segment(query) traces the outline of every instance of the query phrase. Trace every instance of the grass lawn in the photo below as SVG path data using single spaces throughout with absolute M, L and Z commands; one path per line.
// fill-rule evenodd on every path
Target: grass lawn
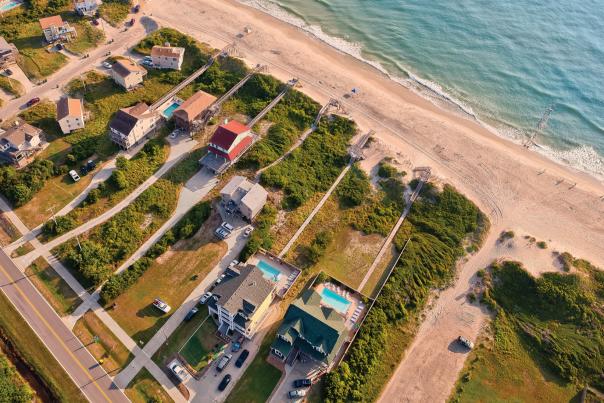
M 163 403 L 174 402 L 162 387 L 153 377 L 146 368 L 142 368 L 141 370 L 130 383 L 125 390 L 126 396 L 134 403 L 140 403 L 159 402 Z
M 99 45 L 104 39 L 104 32 L 93 26 L 88 21 L 74 22 L 71 26 L 75 27 L 77 34 L 77 38 L 72 42 L 65 45 L 68 50 L 74 53 L 82 54 L 86 51 Z
M 55 177 L 47 181 L 44 186 L 29 202 L 14 211 L 29 229 L 34 228 L 48 220 L 51 216 L 53 211 L 56 213 L 76 197 L 89 185 L 95 173 L 91 173 L 81 177 L 80 181 L 74 182 L 69 175 L 64 175 Z
M 3 76 L 5 75 L 0 75 L 0 88 L 8 93 L 13 95 L 16 97 L 22 96 L 25 93 L 22 84 L 18 81 L 9 77 Z
M 125 20 L 129 13 L 131 8 L 131 4 L 130 1 L 112 0 L 105 0 L 100 7 L 99 11 L 102 18 L 106 21 L 113 26 L 117 27 Z
M 154 362 L 161 367 L 167 364 L 169 359 L 176 353 L 180 351 L 190 338 L 197 330 L 207 317 L 207 309 L 204 307 L 199 307 L 201 311 L 189 321 L 183 321 L 170 336 L 167 342 L 162 344 L 162 345 L 154 355 L 153 358 Z
M 199 371 L 210 363 L 213 358 L 213 352 L 217 346 L 225 344 L 217 337 L 215 335 L 217 328 L 212 318 L 208 316 L 206 316 L 200 327 L 197 330 L 180 350 L 180 353 L 185 359 L 195 370 Z
M 93 312 L 89 311 L 81 318 L 76 323 L 73 330 L 75 334 L 97 360 L 103 359 L 102 367 L 110 374 L 116 375 L 122 369 L 134 358 L 133 354 L 128 350 Z M 94 336 L 98 337 L 98 342 L 94 341 Z
M 265 358 L 269 355 L 270 346 L 274 340 L 279 323 L 277 324 L 267 334 L 264 339 L 258 352 L 240 380 L 238 381 L 233 390 L 226 400 L 227 403 L 237 403 L 241 402 L 252 403 L 265 403 L 281 378 L 282 374 L 280 370 L 267 362 Z
M 65 316 L 73 312 L 82 301 L 77 295 L 69 286 L 44 259 L 41 257 L 34 261 L 34 263 L 26 269 L 26 273 L 31 281 L 60 316 Z
M 136 342 L 147 342 L 169 318 L 169 314 L 164 314 L 151 305 L 153 299 L 157 297 L 161 298 L 172 307 L 172 312 L 178 308 L 186 298 L 220 260 L 226 252 L 227 248 L 224 242 L 213 242 L 211 229 L 216 225 L 218 218 L 210 218 L 193 238 L 179 242 L 155 261 L 152 265 L 133 286 L 115 300 L 117 308 L 110 311 L 111 315 Z
M 36 81 L 40 80 L 50 75 L 68 63 L 68 58 L 59 52 L 50 52 L 46 50 L 46 46 L 42 32 L 38 22 L 36 21 L 23 24 L 20 27 L 19 37 L 12 40 L 19 51 L 18 64 L 30 80 Z
M 52 355 L 29 326 L 15 309 L 11 303 L 1 291 L 0 294 L 0 332 L 11 341 L 24 359 L 36 372 L 41 378 L 48 388 L 51 389 L 57 401 L 72 402 L 87 402 L 83 395 Z
M 30 252 L 34 250 L 34 248 L 31 244 L 30 242 L 27 242 L 15 249 L 11 255 L 11 257 L 19 257 L 25 255 Z
M 13 224 L 4 215 L 4 213 L 0 213 L 0 246 L 5 246 L 15 241 L 20 238 L 20 234 Z
M 499 321 L 500 331 L 505 332 L 506 337 L 494 337 L 489 331 L 468 358 L 452 397 L 451 401 L 468 402 L 520 402 L 527 401 L 538 402 L 571 401 L 579 392 L 575 385 L 564 382 L 544 366 L 535 361 L 534 356 L 514 331 L 506 325 L 504 321 Z

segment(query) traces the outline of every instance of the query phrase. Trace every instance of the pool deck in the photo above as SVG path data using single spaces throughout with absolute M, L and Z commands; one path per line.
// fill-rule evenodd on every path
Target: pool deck
M 299 276 L 301 272 L 301 270 L 292 265 L 265 251 L 259 251 L 247 260 L 246 264 L 258 265 L 260 261 L 264 261 L 267 264 L 280 271 L 281 274 L 279 276 L 276 288 L 278 297 L 283 298 Z
M 325 282 L 315 286 L 315 290 L 322 295 L 323 288 L 326 288 L 347 299 L 350 303 L 345 313 L 341 313 L 336 310 L 345 320 L 345 326 L 350 330 L 354 330 L 356 324 L 360 322 L 363 316 L 366 314 L 367 308 L 361 299 L 361 296 L 354 292 L 346 289 L 345 287 L 337 285 L 331 282 Z M 324 305 L 328 306 L 330 305 L 326 304 Z
M 12 0 L 8 0 L 10 1 L 0 1 L 0 14 L 2 14 L 10 11 L 13 10 L 18 7 L 23 5 L 23 1 Z

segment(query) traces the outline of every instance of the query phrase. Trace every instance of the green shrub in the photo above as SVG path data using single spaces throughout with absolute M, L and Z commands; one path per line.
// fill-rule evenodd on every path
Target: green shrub
M 338 186 L 336 193 L 341 206 L 345 208 L 360 206 L 367 198 L 371 192 L 371 187 L 367 175 L 359 168 L 355 165 L 351 169 L 346 176 Z
M 269 250 L 274 242 L 270 231 L 271 227 L 275 224 L 277 215 L 277 210 L 272 204 L 266 204 L 256 218 L 254 223 L 255 229 L 250 236 L 249 240 L 244 247 L 239 257 L 239 261 L 245 261 L 261 248 Z
M 387 162 L 382 160 L 379 164 L 378 170 L 377 174 L 382 178 L 394 178 L 400 176 L 405 176 L 407 172 L 400 172 L 393 166 Z
M 46 222 L 42 227 L 42 233 L 47 236 L 55 236 L 63 234 L 75 228 L 77 224 L 74 219 L 68 216 L 58 216 Z
M 17 170 L 11 166 L 6 166 L 0 167 L 0 191 L 14 206 L 18 207 L 23 205 L 29 201 L 33 196 L 37 192 L 45 185 L 46 181 L 54 175 L 55 167 L 54 162 L 47 160 L 35 160 L 23 169 Z
M 0 352 L 0 401 L 5 402 L 24 403 L 33 401 L 34 394 L 27 384 L 23 380 L 5 356 Z
M 316 264 L 322 256 L 323 256 L 333 237 L 333 233 L 330 231 L 320 231 L 313 240 L 310 245 L 305 252 L 306 257 L 311 264 Z
M 547 243 L 544 241 L 540 241 L 536 243 L 537 247 L 541 249 L 547 249 Z

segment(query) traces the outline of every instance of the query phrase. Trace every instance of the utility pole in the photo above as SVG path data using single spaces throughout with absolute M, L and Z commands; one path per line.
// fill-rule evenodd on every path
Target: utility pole
M 80 252 L 82 251 L 81 243 L 80 242 L 79 237 L 76 233 L 76 239 Z
M 57 225 L 57 223 L 54 211 L 54 206 L 55 205 L 51 206 L 45 211 L 49 211 L 50 210 L 52 215 L 51 217 L 53 220 L 55 224 L 56 227 Z

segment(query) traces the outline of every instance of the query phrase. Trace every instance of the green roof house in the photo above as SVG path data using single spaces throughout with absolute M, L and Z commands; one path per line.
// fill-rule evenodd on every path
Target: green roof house
M 277 333 L 277 338 L 271 346 L 271 352 L 281 360 L 286 361 L 291 354 L 301 354 L 330 366 L 347 337 L 347 330 L 344 319 L 334 309 L 321 305 L 321 295 L 312 289 L 304 291 L 301 297 L 295 300 L 288 308 L 284 320 Z

